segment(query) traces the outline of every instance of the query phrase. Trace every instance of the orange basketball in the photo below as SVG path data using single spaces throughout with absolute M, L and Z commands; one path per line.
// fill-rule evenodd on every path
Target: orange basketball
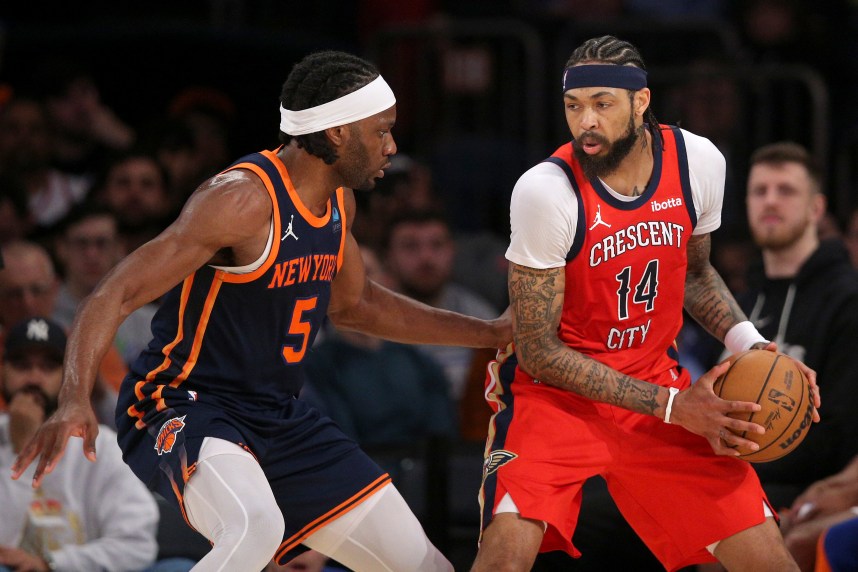
M 764 434 L 741 432 L 740 437 L 756 442 L 760 447 L 756 452 L 740 449 L 742 459 L 753 462 L 767 462 L 783 457 L 795 449 L 804 439 L 812 423 L 813 409 L 808 382 L 795 361 L 784 354 L 763 350 L 750 350 L 731 357 L 732 366 L 714 383 L 714 393 L 723 399 L 758 403 L 762 407 L 761 411 L 749 413 L 731 413 L 731 417 L 748 421 L 761 425 L 767 430 Z

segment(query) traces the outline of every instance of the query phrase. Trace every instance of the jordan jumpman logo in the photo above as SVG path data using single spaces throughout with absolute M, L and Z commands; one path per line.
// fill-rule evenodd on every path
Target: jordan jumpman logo
M 601 209 L 600 203 L 597 207 L 597 211 L 593 224 L 589 228 L 589 230 L 593 230 L 597 225 L 603 225 L 611 229 L 611 225 L 603 221 L 601 215 L 600 209 Z
M 281 239 L 281 243 L 286 237 L 291 236 L 296 240 L 298 240 L 298 236 L 294 233 L 293 228 L 294 215 L 291 215 L 290 221 L 284 234 Z

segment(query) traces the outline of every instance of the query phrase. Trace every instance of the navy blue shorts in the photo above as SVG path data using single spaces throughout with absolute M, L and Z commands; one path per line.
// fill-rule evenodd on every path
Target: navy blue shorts
M 327 417 L 300 399 L 290 399 L 277 410 L 248 409 L 238 402 L 164 386 L 155 393 L 157 400 L 136 401 L 133 379 L 125 379 L 117 408 L 118 441 L 125 461 L 141 480 L 178 507 L 186 521 L 183 499 L 184 486 L 193 473 L 204 438 L 214 437 L 235 443 L 249 451 L 258 461 L 269 482 L 286 524 L 283 542 L 276 554 L 277 562 L 284 563 L 306 549 L 301 542 L 314 532 L 344 513 L 390 482 L 390 477 Z

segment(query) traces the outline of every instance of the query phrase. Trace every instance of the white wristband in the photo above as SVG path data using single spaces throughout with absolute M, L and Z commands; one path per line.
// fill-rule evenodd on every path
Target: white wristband
M 670 418 L 672 410 L 672 407 L 675 396 L 679 393 L 680 389 L 673 387 L 668 388 L 669 392 L 669 397 L 666 406 L 665 411 L 664 422 L 670 425 Z
M 725 346 L 731 355 L 748 350 L 755 344 L 759 342 L 768 342 L 757 330 L 750 321 L 744 321 L 736 324 L 727 332 L 724 342 Z

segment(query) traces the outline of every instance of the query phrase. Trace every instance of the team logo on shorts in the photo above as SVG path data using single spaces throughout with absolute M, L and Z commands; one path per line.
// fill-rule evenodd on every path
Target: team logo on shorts
M 483 468 L 485 476 L 492 474 L 499 469 L 499 467 L 516 458 L 518 455 L 505 450 L 497 450 L 491 452 L 484 462 L 484 466 Z
M 178 433 L 184 429 L 185 425 L 184 420 L 186 416 L 175 417 L 168 420 L 162 425 L 156 438 L 156 442 L 154 447 L 159 456 L 165 453 L 170 453 L 175 445 Z

